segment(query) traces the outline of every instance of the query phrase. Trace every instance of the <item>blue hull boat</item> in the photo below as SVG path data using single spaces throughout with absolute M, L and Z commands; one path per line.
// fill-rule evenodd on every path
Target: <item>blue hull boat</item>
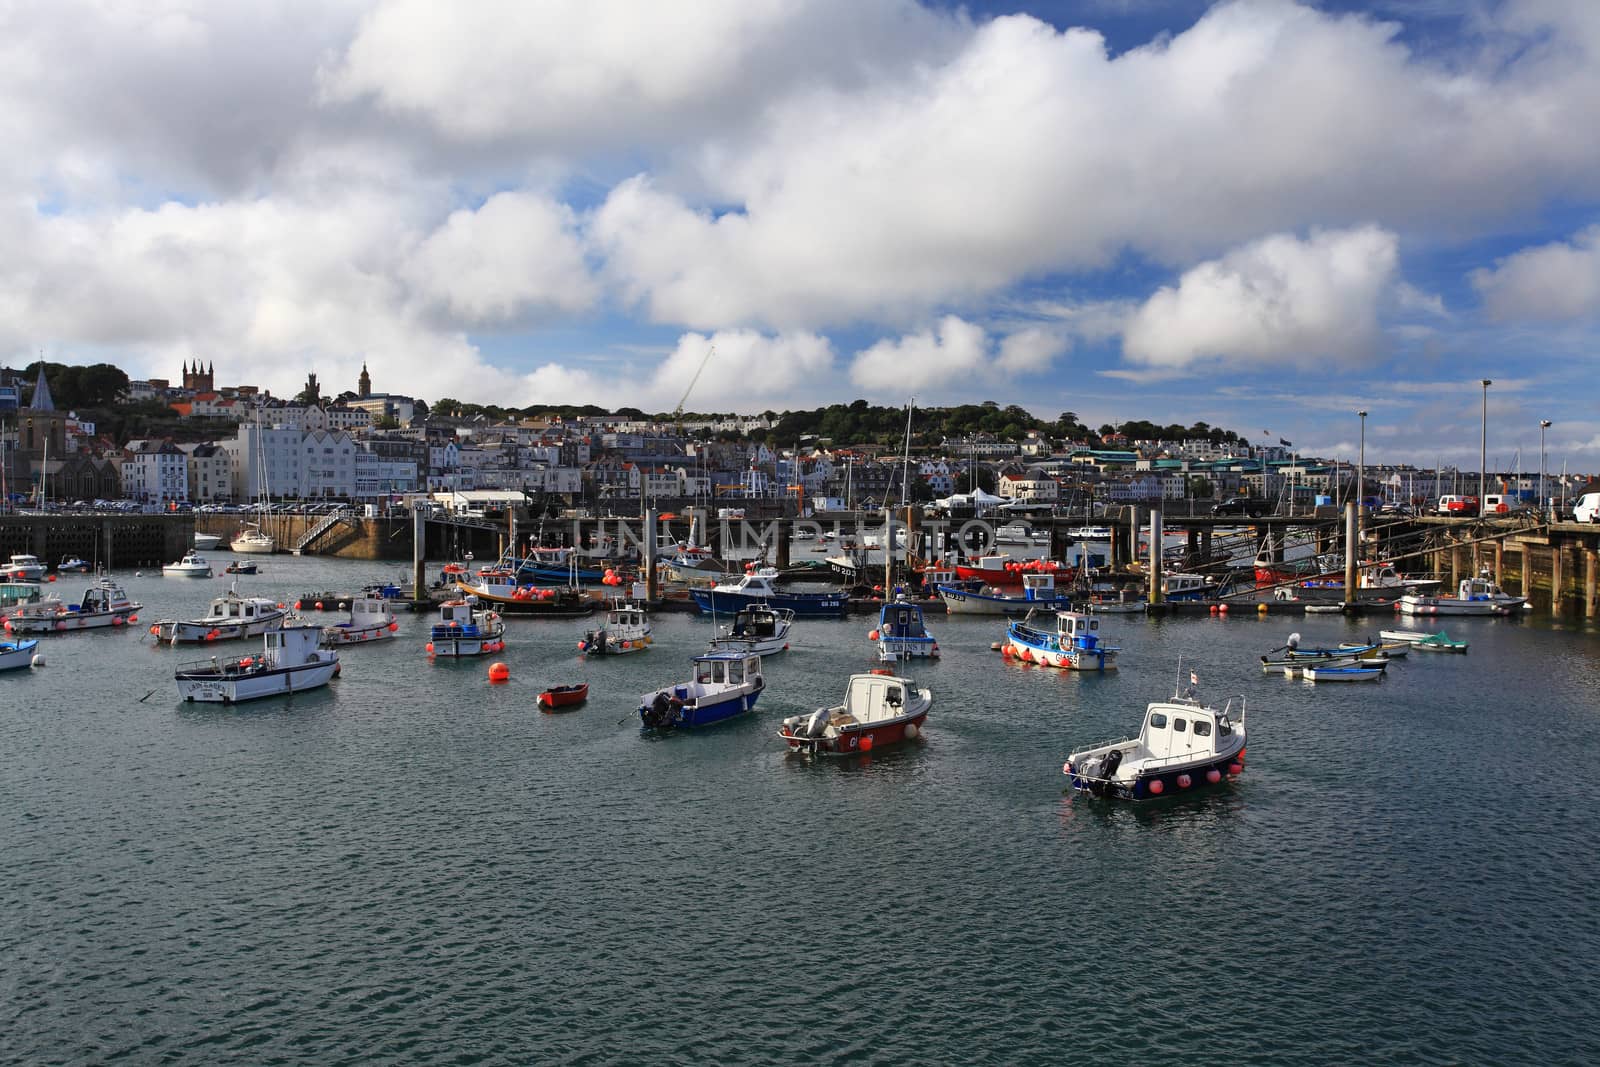
M 735 652 L 711 652 L 694 658 L 694 678 L 644 694 L 638 711 L 643 729 L 659 731 L 710 726 L 752 710 L 764 686 L 760 655 Z
M 793 611 L 796 617 L 842 617 L 848 608 L 848 599 L 842 592 L 826 593 L 780 593 L 775 585 L 778 572 L 771 568 L 764 568 L 718 584 L 710 590 L 695 589 L 690 592 L 700 612 L 732 615 L 741 610 L 761 605 Z

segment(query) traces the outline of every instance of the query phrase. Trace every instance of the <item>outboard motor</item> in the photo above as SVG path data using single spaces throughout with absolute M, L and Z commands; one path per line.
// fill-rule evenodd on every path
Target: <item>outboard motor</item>
M 670 704 L 667 695 L 663 692 L 658 692 L 643 718 L 645 725 L 653 728 L 661 726 L 667 722 L 670 714 Z
M 1109 778 L 1113 777 L 1120 764 L 1124 753 L 1119 749 L 1111 751 L 1105 758 L 1100 777 Z
M 804 736 L 815 738 L 821 737 L 825 732 L 828 722 L 829 714 L 827 709 L 819 709 L 810 716 L 804 728 Z

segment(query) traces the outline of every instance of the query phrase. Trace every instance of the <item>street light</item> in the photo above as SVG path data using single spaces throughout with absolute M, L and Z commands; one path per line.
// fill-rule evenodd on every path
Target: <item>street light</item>
M 1361 410 L 1357 412 L 1360 419 L 1360 449 L 1358 457 L 1357 507 L 1359 516 L 1364 505 L 1364 435 L 1365 421 L 1368 414 L 1367 410 Z
M 1486 496 L 1486 438 L 1487 416 L 1487 388 L 1492 384 L 1492 380 L 1486 378 L 1479 381 L 1482 387 L 1482 433 L 1480 445 L 1480 492 L 1478 497 L 1479 515 L 1483 514 L 1483 507 Z
M 1546 432 L 1552 424 L 1551 420 L 1540 420 L 1541 432 L 1541 463 L 1539 485 L 1539 499 L 1538 504 L 1540 514 L 1548 517 L 1549 512 L 1546 495 L 1546 453 L 1545 442 Z

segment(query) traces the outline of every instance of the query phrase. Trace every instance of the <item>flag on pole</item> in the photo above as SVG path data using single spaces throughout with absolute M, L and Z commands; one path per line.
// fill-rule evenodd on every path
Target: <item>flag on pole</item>
M 1191 671 L 1190 676 L 1190 683 L 1193 687 L 1198 685 L 1198 677 L 1196 672 Z

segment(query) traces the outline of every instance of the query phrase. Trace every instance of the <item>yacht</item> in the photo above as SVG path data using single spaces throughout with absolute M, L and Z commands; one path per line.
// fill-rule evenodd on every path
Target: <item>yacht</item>
M 246 524 L 233 539 L 230 544 L 230 549 L 238 553 L 272 554 L 276 546 L 273 538 L 262 531 L 258 524 Z

